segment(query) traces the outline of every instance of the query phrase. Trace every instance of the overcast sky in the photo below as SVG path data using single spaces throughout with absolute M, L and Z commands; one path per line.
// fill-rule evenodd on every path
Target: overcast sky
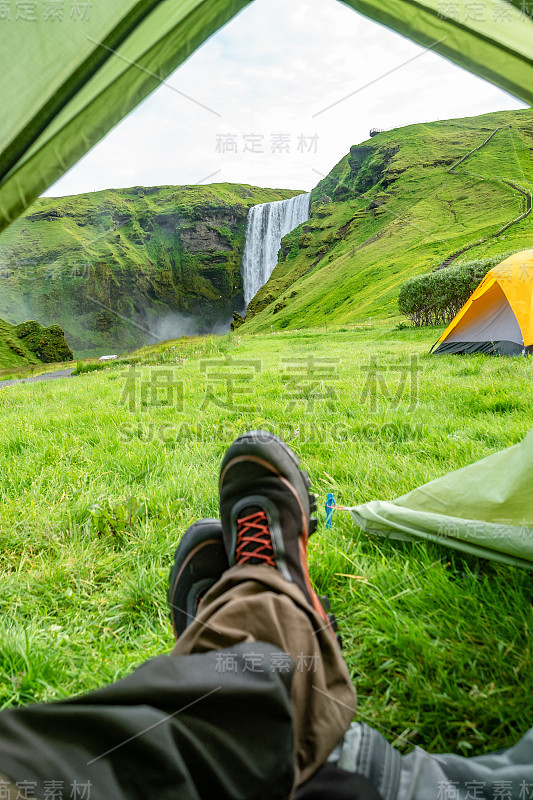
M 310 190 L 353 145 L 367 139 L 370 127 L 387 129 L 417 122 L 482 114 L 491 111 L 526 107 L 523 103 L 499 89 L 354 12 L 336 0 L 256 0 L 191 56 L 169 79 L 45 194 L 54 196 L 136 185 L 173 185 L 228 181 L 262 186 Z

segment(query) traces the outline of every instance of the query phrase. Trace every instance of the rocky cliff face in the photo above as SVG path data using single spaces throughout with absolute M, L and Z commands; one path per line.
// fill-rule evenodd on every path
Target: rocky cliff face
M 14 324 L 33 317 L 47 325 L 59 323 L 76 354 L 87 354 L 133 347 L 162 336 L 214 329 L 229 322 L 233 311 L 243 308 L 240 268 L 248 209 L 254 204 L 289 198 L 298 192 L 228 184 L 216 184 L 209 186 L 159 187 L 112 190 L 64 198 L 42 198 L 0 236 L 0 315 Z

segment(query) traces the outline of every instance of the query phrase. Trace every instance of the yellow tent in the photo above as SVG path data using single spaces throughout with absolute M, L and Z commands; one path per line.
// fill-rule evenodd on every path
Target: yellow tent
M 482 281 L 439 339 L 434 353 L 471 353 L 478 352 L 504 354 L 519 354 L 533 352 L 533 250 L 525 250 L 511 256 L 489 271 Z

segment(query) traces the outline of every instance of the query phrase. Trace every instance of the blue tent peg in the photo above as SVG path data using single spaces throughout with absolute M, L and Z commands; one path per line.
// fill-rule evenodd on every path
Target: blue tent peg
M 332 493 L 328 493 L 327 496 L 325 508 L 326 512 L 326 528 L 332 528 L 333 522 L 333 512 L 336 506 L 336 502 Z

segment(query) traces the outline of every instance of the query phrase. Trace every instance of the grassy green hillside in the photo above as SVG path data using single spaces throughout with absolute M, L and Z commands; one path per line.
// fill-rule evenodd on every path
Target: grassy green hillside
M 98 354 L 131 348 L 147 341 L 152 334 L 161 339 L 159 325 L 166 320 L 170 336 L 182 323 L 187 331 L 195 329 L 180 316 L 196 319 L 199 329 L 207 330 L 231 318 L 232 311 L 243 307 L 240 268 L 248 208 L 254 204 L 293 197 L 298 192 L 228 184 L 215 184 L 208 186 L 159 187 L 112 190 L 61 198 L 41 198 L 0 236 L 0 315 L 15 324 L 32 317 L 47 325 L 57 323 L 64 329 L 71 347 L 79 354 Z
M 245 330 L 295 328 L 330 322 L 347 323 L 371 317 L 397 316 L 397 298 L 400 286 L 408 277 L 437 268 L 451 257 L 467 260 L 533 246 L 533 214 L 502 231 L 503 227 L 526 210 L 533 177 L 533 110 L 495 113 L 478 117 L 414 125 L 381 133 L 363 144 L 356 145 L 312 191 L 311 219 L 283 239 L 281 260 L 267 283 L 249 305 Z M 466 154 L 483 144 L 496 131 L 484 147 L 457 164 Z

